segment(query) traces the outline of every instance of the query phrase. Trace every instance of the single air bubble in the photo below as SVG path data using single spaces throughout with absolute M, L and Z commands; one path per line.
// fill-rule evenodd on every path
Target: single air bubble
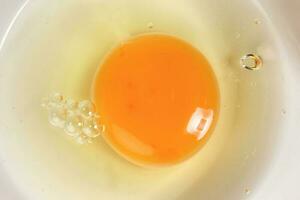
M 154 25 L 152 22 L 149 22 L 147 25 L 148 29 L 153 29 Z
M 43 99 L 42 102 L 42 106 L 49 110 L 54 109 L 61 109 L 64 105 L 64 97 L 62 95 L 58 93 L 55 93 L 48 96 L 48 97 Z
M 87 122 L 87 124 L 86 122 L 82 129 L 82 132 L 89 137 L 94 138 L 100 135 L 100 131 L 97 129 L 97 125 L 95 125 L 95 124 L 91 122 Z
M 262 62 L 263 64 L 261 57 L 257 56 L 259 55 L 253 54 L 248 54 L 244 55 L 240 60 L 240 63 L 241 67 L 242 67 L 248 70 L 257 70 L 261 68 L 262 66 Z
M 244 192 L 245 192 L 246 195 L 250 195 L 251 191 L 250 189 L 246 188 Z
M 97 137 L 102 133 L 103 133 L 105 129 L 104 126 L 98 123 L 96 123 L 98 122 L 94 119 L 90 120 L 86 120 L 84 123 L 82 130 L 83 133 L 89 137 L 93 138 Z
M 63 128 L 65 124 L 66 120 L 66 111 L 63 109 L 52 109 L 54 110 L 50 110 L 49 115 L 49 120 L 50 124 L 51 124 L 56 127 Z
M 79 102 L 78 108 L 83 117 L 90 117 L 92 116 L 94 111 L 95 111 L 95 107 L 94 107 L 93 103 L 89 102 L 91 101 L 86 100 L 84 101 Z
M 78 111 L 78 102 L 72 99 L 67 99 L 64 106 L 66 108 L 68 116 L 72 116 L 77 115 Z
M 82 144 L 91 143 L 91 140 L 85 135 L 81 135 L 77 137 L 76 140 L 77 143 Z
M 49 98 L 50 102 L 59 104 L 63 102 L 64 98 L 60 93 L 54 93 L 50 95 Z
M 68 117 L 65 124 L 64 129 L 67 134 L 71 136 L 79 136 L 81 132 L 82 124 L 82 118 L 80 116 L 76 115 L 73 115 Z
M 67 99 L 65 105 L 66 103 L 66 108 L 69 109 L 70 109 L 74 110 L 78 108 L 78 102 L 72 99 Z
M 254 18 L 254 23 L 257 25 L 262 24 L 262 21 L 260 19 L 256 18 L 255 20 Z

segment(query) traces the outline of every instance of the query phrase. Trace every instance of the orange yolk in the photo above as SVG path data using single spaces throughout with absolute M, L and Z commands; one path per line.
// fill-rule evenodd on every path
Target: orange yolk
M 120 154 L 128 160 L 139 165 L 158 166 L 174 164 L 188 158 L 203 146 L 211 134 L 219 112 L 219 92 L 216 79 L 210 65 L 203 55 L 188 43 L 172 36 L 155 34 L 136 37 L 123 43 L 111 52 L 104 61 L 96 75 L 93 86 L 93 100 L 102 121 L 106 126 L 106 130 L 103 136 L 108 143 Z M 201 139 L 197 131 L 202 134 Z

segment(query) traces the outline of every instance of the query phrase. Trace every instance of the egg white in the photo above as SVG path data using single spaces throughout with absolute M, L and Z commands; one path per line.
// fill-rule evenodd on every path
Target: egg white
M 183 0 L 178 1 L 166 0 L 139 1 L 112 0 L 108 1 L 98 0 L 70 0 L 62 1 L 56 0 L 48 1 L 30 1 L 20 14 L 11 28 L 0 51 L 0 87 L 1 91 L 0 108 L 1 112 L 0 131 L 0 146 L 1 158 L 6 161 L 6 167 L 18 188 L 30 199 L 73 199 L 111 199 L 115 200 L 156 199 L 220 199 L 224 197 L 241 199 L 245 187 L 254 187 L 259 178 L 255 175 L 263 172 L 266 168 L 265 155 L 270 154 L 270 143 L 280 130 L 279 124 L 270 128 L 269 124 L 276 122 L 279 118 L 275 111 L 281 108 L 284 103 L 281 98 L 282 90 L 280 86 L 281 63 L 275 37 L 268 19 L 264 14 L 255 1 Z M 216 130 L 206 147 L 190 160 L 174 167 L 152 170 L 140 168 L 132 165 L 118 156 L 100 139 L 92 145 L 79 146 L 58 130 L 48 125 L 47 116 L 40 106 L 40 100 L 51 92 L 60 92 L 75 99 L 86 99 L 90 97 L 90 89 L 94 74 L 105 55 L 115 46 L 132 36 L 150 32 L 159 32 L 177 36 L 193 44 L 208 58 L 217 76 L 221 93 L 221 114 Z M 239 67 L 239 59 L 244 53 L 257 52 L 264 60 L 264 67 L 256 72 L 249 72 Z M 260 19 L 261 24 L 255 23 L 255 19 Z M 272 107 L 267 104 L 272 100 Z

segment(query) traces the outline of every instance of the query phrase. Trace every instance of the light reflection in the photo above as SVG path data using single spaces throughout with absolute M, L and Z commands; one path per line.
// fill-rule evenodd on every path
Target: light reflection
M 143 141 L 134 136 L 135 135 L 131 133 L 126 130 L 115 125 L 111 127 L 113 127 L 112 134 L 116 141 L 124 147 L 128 148 L 130 151 L 141 155 L 148 156 L 152 155 L 154 152 L 154 150 L 150 145 L 143 143 Z
M 213 120 L 213 110 L 209 109 L 205 109 L 201 108 L 198 107 L 192 115 L 189 121 L 186 129 L 188 133 L 189 133 L 198 137 L 196 138 L 199 140 L 203 138 L 205 136 L 209 129 Z

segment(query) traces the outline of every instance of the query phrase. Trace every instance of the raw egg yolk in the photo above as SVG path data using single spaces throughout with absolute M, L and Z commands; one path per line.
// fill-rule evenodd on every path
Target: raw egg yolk
M 215 125 L 219 111 L 219 92 L 217 82 L 213 71 L 207 60 L 196 48 L 176 37 L 160 34 L 151 34 L 135 37 L 123 43 L 109 54 L 99 68 L 94 80 L 92 94 L 95 105 L 102 121 L 106 125 L 106 130 L 103 136 L 110 146 L 129 161 L 139 165 L 158 166 L 174 164 L 189 158 L 204 145 L 211 134 Z

